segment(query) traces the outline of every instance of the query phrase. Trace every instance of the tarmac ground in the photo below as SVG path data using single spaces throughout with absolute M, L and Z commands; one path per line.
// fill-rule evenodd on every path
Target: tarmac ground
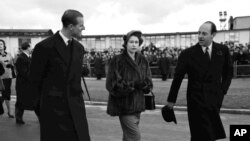
M 187 111 L 175 111 L 176 116 L 178 124 L 168 123 L 164 121 L 161 115 L 160 108 L 152 111 L 147 111 L 142 113 L 141 117 L 140 126 L 142 141 L 190 141 L 189 124 L 188 126 Z M 119 121 L 118 117 L 112 117 L 106 114 L 106 105 L 98 105 L 86 104 L 86 110 L 88 121 L 89 126 L 90 134 L 92 141 L 122 141 L 122 132 Z M 0 117 L 0 141 L 40 141 L 39 134 L 39 123 L 33 111 L 25 111 L 24 116 L 24 121 L 27 122 L 23 125 L 16 125 L 15 120 L 8 118 L 6 113 Z M 236 124 L 250 124 L 250 115 L 246 114 L 234 114 L 222 113 L 221 118 L 224 125 L 227 136 L 227 138 L 219 141 L 229 141 L 229 126 Z M 12 111 L 14 111 L 14 103 L 12 100 L 11 105 Z

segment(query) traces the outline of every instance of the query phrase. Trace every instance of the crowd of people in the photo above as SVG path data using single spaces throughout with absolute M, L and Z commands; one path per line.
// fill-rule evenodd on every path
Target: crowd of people
M 232 57 L 233 62 L 237 64 L 238 65 L 243 65 L 250 64 L 250 43 L 245 43 L 245 45 L 243 44 L 236 44 L 233 42 L 226 42 L 222 44 L 227 45 L 230 50 L 230 53 Z
M 155 67 L 159 68 L 161 75 L 162 73 L 162 80 L 166 80 L 168 76 L 170 70 L 170 66 L 175 66 L 179 55 L 183 49 L 179 48 L 169 48 L 167 47 L 163 50 L 161 50 L 155 46 L 152 42 L 149 46 L 142 47 L 140 51 L 141 54 L 145 56 L 150 66 L 151 67 Z M 86 52 L 84 56 L 84 63 L 90 72 L 91 71 L 92 76 L 96 76 L 98 80 L 105 76 L 105 72 L 107 72 L 108 64 L 113 57 L 114 56 L 120 54 L 125 50 L 122 49 L 120 50 L 113 50 L 95 51 L 93 50 L 89 52 Z
M 147 46 L 143 46 L 140 51 L 146 58 L 147 59 L 150 66 L 150 67 L 154 67 L 158 68 L 161 76 L 162 76 L 162 80 L 166 80 L 167 78 L 165 77 L 171 77 L 170 72 L 171 74 L 170 66 L 176 66 L 177 64 L 178 57 L 183 50 L 182 48 L 172 47 L 165 47 L 162 51 L 158 48 L 152 43 Z M 120 50 L 111 50 L 97 51 L 93 50 L 89 52 L 86 52 L 84 56 L 84 65 L 85 63 L 90 73 L 91 69 L 92 70 L 91 74 L 95 74 L 91 76 L 96 76 L 98 80 L 105 76 L 105 72 L 107 72 L 107 67 L 109 62 L 115 55 L 119 54 L 124 50 L 122 49 Z M 246 43 L 245 45 L 241 44 L 237 44 L 233 42 L 225 42 L 220 44 L 226 45 L 229 49 L 231 54 L 234 64 L 241 65 L 246 65 L 250 64 L 250 44 Z M 250 70 L 250 67 L 246 67 L 244 68 L 242 67 L 238 69 L 240 71 L 239 74 L 243 73 L 247 73 L 248 70 Z

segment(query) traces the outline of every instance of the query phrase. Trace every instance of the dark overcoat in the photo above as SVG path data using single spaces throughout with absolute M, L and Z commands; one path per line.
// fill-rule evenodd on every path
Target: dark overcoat
M 83 92 L 81 85 L 81 77 L 82 69 L 83 53 L 84 49 L 82 45 L 77 41 L 74 38 L 70 46 L 67 46 L 59 34 L 59 31 L 56 34 L 42 41 L 35 46 L 32 56 L 30 75 L 33 89 L 34 93 L 39 97 L 40 101 L 40 121 L 41 141 L 56 141 L 54 140 L 63 141 L 90 141 L 90 139 L 88 127 L 85 110 L 85 106 L 82 94 Z
M 230 85 L 233 74 L 233 67 L 231 58 L 229 52 L 229 50 L 226 46 L 213 42 L 212 47 L 211 60 L 207 59 L 203 51 L 201 46 L 197 44 L 185 50 L 180 54 L 173 81 L 170 90 L 168 100 L 170 102 L 176 102 L 177 95 L 182 81 L 185 75 L 188 74 L 187 100 L 188 112 L 188 116 L 191 134 L 191 141 L 201 140 L 204 141 L 211 141 L 217 139 L 221 139 L 226 137 L 224 129 L 220 118 L 219 113 L 223 100 L 224 96 L 227 92 Z
M 169 74 L 170 66 L 170 59 L 166 57 L 161 57 L 158 62 L 158 65 L 161 72 L 161 74 L 166 75 L 164 74 Z
M 134 84 L 138 82 L 142 82 L 145 84 L 145 88 L 152 89 L 153 87 L 150 68 L 148 63 L 145 57 L 138 53 L 136 53 L 135 57 L 135 61 L 130 58 L 126 50 L 121 54 L 113 57 L 109 64 L 107 77 L 106 82 L 106 87 L 109 92 L 109 96 L 107 109 L 107 113 L 112 116 L 128 115 L 131 114 L 139 113 L 145 110 L 145 102 L 144 93 L 141 89 L 137 89 Z
M 30 88 L 30 84 L 29 73 L 31 60 L 30 59 L 25 53 L 20 53 L 22 54 L 19 54 L 15 64 L 17 74 L 16 81 L 16 93 L 18 106 L 23 109 L 28 110 L 34 110 L 35 98 L 36 98 L 34 94 L 31 92 Z
M 98 56 L 94 59 L 94 70 L 96 75 L 101 75 L 101 76 L 105 74 L 104 66 L 104 62 L 102 58 Z

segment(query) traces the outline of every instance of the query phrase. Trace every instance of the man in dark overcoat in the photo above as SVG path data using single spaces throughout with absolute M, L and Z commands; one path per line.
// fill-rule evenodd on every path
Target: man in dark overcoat
M 167 80 L 170 68 L 170 61 L 168 57 L 167 57 L 165 53 L 166 52 L 162 53 L 160 58 L 158 62 L 158 66 L 162 76 L 162 80 L 165 81 Z
M 212 41 L 216 33 L 216 25 L 209 20 L 200 26 L 198 34 L 199 42 L 195 45 L 185 50 L 180 54 L 175 72 L 174 78 L 172 83 L 167 101 L 168 101 L 167 105 L 172 109 L 176 101 L 179 89 L 182 81 L 186 73 L 188 76 L 187 99 L 187 103 L 188 117 L 189 122 L 191 137 L 191 141 L 214 141 L 218 139 L 221 139 L 226 137 L 223 125 L 219 114 L 223 99 L 230 85 L 233 74 L 233 68 L 232 61 L 230 57 L 229 49 L 225 46 Z
M 24 124 L 23 118 L 24 110 L 35 110 L 36 115 L 38 116 L 38 112 L 34 105 L 35 103 L 35 99 L 36 99 L 35 95 L 31 92 L 30 87 L 30 82 L 29 75 L 31 59 L 31 47 L 29 43 L 28 42 L 24 42 L 21 46 L 22 52 L 19 54 L 18 55 L 15 65 L 17 74 L 16 81 L 16 98 L 15 111 L 16 123 L 19 124 Z
M 54 35 L 42 41 L 36 45 L 32 54 L 32 58 L 30 70 L 30 75 L 34 92 L 39 97 L 40 107 L 40 125 L 41 141 L 90 141 L 88 126 L 86 116 L 84 100 L 82 95 L 83 91 L 81 85 L 82 66 L 84 47 L 75 39 L 82 37 L 81 32 L 85 29 L 84 25 L 83 16 L 79 11 L 73 10 L 66 10 L 63 15 L 61 21 L 62 19 L 63 28 Z
M 94 65 L 95 73 L 97 80 L 101 80 L 101 79 L 105 72 L 104 67 L 104 62 L 101 54 L 98 53 L 94 60 Z

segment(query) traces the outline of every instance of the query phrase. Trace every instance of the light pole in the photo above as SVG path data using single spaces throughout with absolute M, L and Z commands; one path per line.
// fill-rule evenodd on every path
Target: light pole
M 219 12 L 219 16 L 220 20 L 219 18 L 220 24 L 220 29 L 222 30 L 226 30 L 226 25 L 227 15 L 227 11 L 221 11 Z

